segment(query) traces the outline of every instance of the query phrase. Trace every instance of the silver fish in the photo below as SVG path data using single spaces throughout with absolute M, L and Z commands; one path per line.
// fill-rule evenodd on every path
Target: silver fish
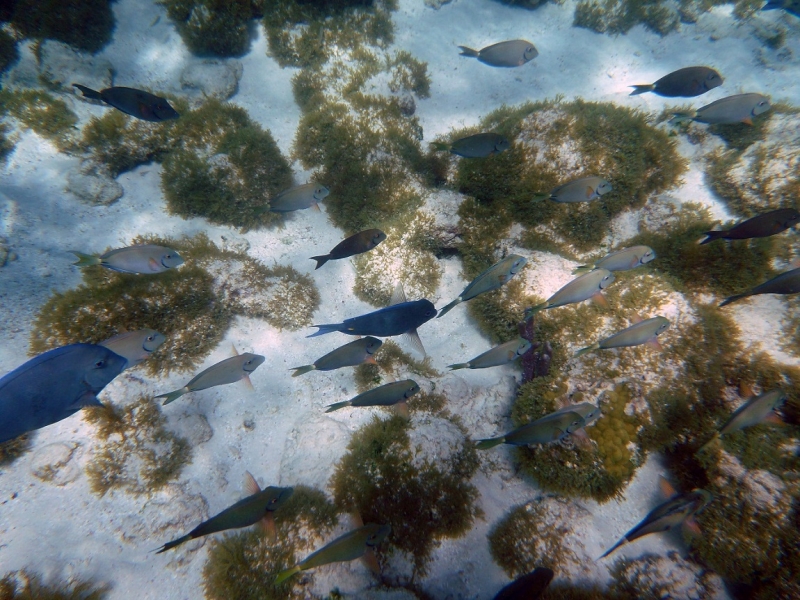
M 650 247 L 641 245 L 631 247 L 622 249 L 607 255 L 593 264 L 580 266 L 573 270 L 573 274 L 580 274 L 588 272 L 595 269 L 605 269 L 609 271 L 623 271 L 633 269 L 650 262 L 656 258 L 656 254 Z
M 579 350 L 575 355 L 576 357 L 598 349 L 604 349 L 635 346 L 655 341 L 658 336 L 669 327 L 670 321 L 662 316 L 659 316 L 644 320 L 618 332 L 588 347 Z
M 312 364 L 294 368 L 293 378 L 313 370 L 328 371 L 350 366 L 355 366 L 364 363 L 376 364 L 373 355 L 382 345 L 383 341 L 371 336 L 367 336 L 344 345 L 318 359 Z
M 485 368 L 507 364 L 516 360 L 526 353 L 531 347 L 531 342 L 522 338 L 518 338 L 495 347 L 485 352 L 465 363 L 461 363 L 449 365 L 450 370 L 464 369 L 462 368 L 478 369 Z
M 554 294 L 545 302 L 531 308 L 528 314 L 528 318 L 538 311 L 580 302 L 595 297 L 602 298 L 601 291 L 614 281 L 614 274 L 606 269 L 598 269 L 580 276 L 563 287 Z
M 775 411 L 786 402 L 786 395 L 780 390 L 770 390 L 750 399 L 736 410 L 709 442 L 705 444 L 701 450 L 715 441 L 719 436 L 737 431 L 768 421 L 775 423 L 783 423 Z
M 320 202 L 329 195 L 329 190 L 324 186 L 313 183 L 306 183 L 286 190 L 280 193 L 270 201 L 270 211 L 275 212 L 290 212 L 310 208 Z
M 751 119 L 765 112 L 771 108 L 770 102 L 765 96 L 755 93 L 748 93 L 726 97 L 698 109 L 691 114 L 676 113 L 670 123 L 675 124 L 688 120 L 709 124 L 720 124 L 742 122 L 753 124 Z
M 350 400 L 332 404 L 327 407 L 326 413 L 332 412 L 348 406 L 358 407 L 379 406 L 390 406 L 398 403 L 403 402 L 421 390 L 414 380 L 404 380 L 402 381 L 392 382 L 372 389 L 358 395 Z
M 534 200 L 549 199 L 556 202 L 563 203 L 569 203 L 590 202 L 613 190 L 613 188 L 609 182 L 601 177 L 591 176 L 574 180 L 564 184 L 556 188 L 549 194 L 534 196 Z
M 434 148 L 442 151 L 447 150 L 454 154 L 466 158 L 485 158 L 489 156 L 501 153 L 510 147 L 510 143 L 507 138 L 499 134 L 491 132 L 483 132 L 455 140 L 452 144 L 440 143 L 434 144 Z
M 119 334 L 97 344 L 107 348 L 126 359 L 127 363 L 126 369 L 136 366 L 147 358 L 164 343 L 166 339 L 164 335 L 152 329 L 141 330 Z
M 81 267 L 100 265 L 115 271 L 126 273 L 145 274 L 159 273 L 183 264 L 183 260 L 177 252 L 167 247 L 149 244 L 143 244 L 112 250 L 99 256 L 85 254 L 75 251 L 70 251 L 80 259 L 74 265 Z
M 164 405 L 170 403 L 187 393 L 221 385 L 230 384 L 245 378 L 249 379 L 249 375 L 265 361 L 265 356 L 249 353 L 243 354 L 231 357 L 213 365 L 200 373 L 191 380 L 183 387 L 174 391 L 156 396 L 156 398 L 165 398 Z
M 527 261 L 523 256 L 512 254 L 502 260 L 496 263 L 477 276 L 461 293 L 457 298 L 441 309 L 437 317 L 438 319 L 448 312 L 458 304 L 471 299 L 480 294 L 497 289 L 506 283 L 526 265 Z
M 500 437 L 479 440 L 476 448 L 481 449 L 488 449 L 501 444 L 508 444 L 521 446 L 548 443 L 558 441 L 585 426 L 585 420 L 579 412 L 573 411 L 566 411 L 562 409 L 518 428 Z
M 478 51 L 465 46 L 459 46 L 461 56 L 474 57 L 485 64 L 498 67 L 516 67 L 521 66 L 538 56 L 538 52 L 532 43 L 525 40 L 508 40 L 488 46 Z
M 763 294 L 776 294 L 783 295 L 800 293 L 800 268 L 784 272 L 744 293 L 735 295 L 727 298 L 718 306 L 722 307 L 747 297 Z
M 584 420 L 583 427 L 587 426 L 602 416 L 600 409 L 594 404 L 587 402 L 577 404 L 569 405 L 550 414 L 553 415 L 573 412 L 579 414 Z M 573 433 L 578 429 L 573 429 L 572 432 Z

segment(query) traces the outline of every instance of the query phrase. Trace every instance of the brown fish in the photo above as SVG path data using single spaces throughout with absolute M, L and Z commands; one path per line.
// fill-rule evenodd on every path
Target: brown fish
M 780 233 L 800 222 L 800 213 L 792 208 L 774 210 L 748 219 L 728 230 L 720 231 L 710 231 L 705 233 L 706 237 L 699 244 L 705 244 L 718 239 L 747 239 L 767 237 Z
M 126 87 L 113 87 L 104 89 L 99 92 L 78 84 L 71 84 L 82 92 L 83 96 L 90 99 L 99 100 L 127 114 L 140 119 L 153 122 L 158 122 L 179 118 L 178 114 L 165 98 L 160 97 L 145 91 Z
M 768 294 L 778 294 L 782 295 L 793 294 L 800 292 L 800 267 L 780 274 L 772 279 L 755 287 L 751 290 L 741 294 L 735 295 L 725 299 L 719 306 L 722 307 L 739 300 L 753 295 Z
M 382 231 L 378 229 L 368 229 L 355 234 L 347 238 L 338 244 L 326 255 L 316 256 L 310 258 L 316 260 L 317 264 L 315 270 L 324 265 L 327 261 L 341 259 L 367 252 L 375 247 L 387 238 L 386 234 Z

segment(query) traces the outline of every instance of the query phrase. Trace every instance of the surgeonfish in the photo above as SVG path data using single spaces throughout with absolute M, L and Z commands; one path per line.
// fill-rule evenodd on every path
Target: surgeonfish
M 599 419 L 602 413 L 596 405 L 588 402 L 584 402 L 578 404 L 568 405 L 550 414 L 553 415 L 571 412 L 579 414 L 584 420 L 583 426 L 571 431 L 572 435 L 579 430 L 591 424 L 596 420 Z
M 782 9 L 791 14 L 797 17 L 800 17 L 800 0 L 768 0 L 767 4 L 760 10 L 767 10 Z
M 737 409 L 708 443 L 703 446 L 701 450 L 708 446 L 720 436 L 738 431 L 761 423 L 768 422 L 775 424 L 782 424 L 783 422 L 776 412 L 786 400 L 786 395 L 780 390 L 770 390 L 750 399 Z
M 155 554 L 162 553 L 193 539 L 231 529 L 244 528 L 260 522 L 270 539 L 275 540 L 276 534 L 273 513 L 290 498 L 293 493 L 293 487 L 276 487 L 270 486 L 261 490 L 251 473 L 246 472 L 245 479 L 245 485 L 249 495 L 196 527 L 186 535 L 163 545 Z
M 494 598 L 494 600 L 537 600 L 541 598 L 554 576 L 554 572 L 550 569 L 543 567 L 537 567 L 534 571 L 518 578 L 511 583 L 502 588 Z
M 598 349 L 604 349 L 635 346 L 647 343 L 657 344 L 657 337 L 670 326 L 670 321 L 664 317 L 658 316 L 641 321 L 610 336 L 588 347 L 579 350 L 575 355 L 576 357 Z
M 175 250 L 162 246 L 150 244 L 144 244 L 111 250 L 99 256 L 85 254 L 75 251 L 70 251 L 80 259 L 74 265 L 81 267 L 99 265 L 118 272 L 138 274 L 149 274 L 160 273 L 183 264 L 183 259 Z
M 652 84 L 638 85 L 633 85 L 634 90 L 630 95 L 636 95 L 648 92 L 652 92 L 663 97 L 693 97 L 701 95 L 722 84 L 723 80 L 719 73 L 711 68 L 703 66 L 693 66 L 679 69 L 664 76 Z
M 772 279 L 765 282 L 744 293 L 732 296 L 725 299 L 719 306 L 722 307 L 739 300 L 750 296 L 764 294 L 776 294 L 783 295 L 794 294 L 800 292 L 800 267 L 780 274 Z
M 315 206 L 329 195 L 329 191 L 325 186 L 314 183 L 308 183 L 296 186 L 283 191 L 270 200 L 268 209 L 272 212 L 290 212 L 309 208 Z
M 457 298 L 440 310 L 437 318 L 441 317 L 461 302 L 467 301 L 485 292 L 496 290 L 506 283 L 524 267 L 528 260 L 516 254 L 512 254 L 491 266 L 475 278 L 461 293 Z
M 532 345 L 529 341 L 522 338 L 518 338 L 495 347 L 481 354 L 467 362 L 449 365 L 450 370 L 454 370 L 467 368 L 472 369 L 479 369 L 508 364 L 516 360 L 529 351 Z
M 143 329 L 137 331 L 121 333 L 98 344 L 107 348 L 126 359 L 127 363 L 126 369 L 129 369 L 137 365 L 146 359 L 156 350 L 161 346 L 166 339 L 164 335 L 151 329 Z
M 310 258 L 316 260 L 317 264 L 314 270 L 318 269 L 330 260 L 337 260 L 364 253 L 374 248 L 387 238 L 386 234 L 382 231 L 378 229 L 368 229 L 355 234 L 347 238 L 338 244 L 326 255 L 316 256 Z
M 563 411 L 554 412 L 520 427 L 500 437 L 478 440 L 476 447 L 480 449 L 488 449 L 501 444 L 508 444 L 522 446 L 555 442 L 562 439 L 585 426 L 585 419 L 578 411 Z
M 510 147 L 510 142 L 504 137 L 496 133 L 488 132 L 471 135 L 457 140 L 450 144 L 444 143 L 436 143 L 432 146 L 438 150 L 447 150 L 454 154 L 466 158 L 484 158 L 494 154 L 498 154 L 504 151 Z
M 670 121 L 672 125 L 688 120 L 709 124 L 721 124 L 741 122 L 752 124 L 752 118 L 765 112 L 771 108 L 770 102 L 765 96 L 755 93 L 748 93 L 725 97 L 698 109 L 692 113 L 676 113 Z
M 614 281 L 614 274 L 606 269 L 597 269 L 584 274 L 562 287 L 545 302 L 531 308 L 527 315 L 528 319 L 538 311 L 580 302 L 592 298 L 601 303 L 605 304 L 605 299 L 600 292 Z
M 384 541 L 391 531 L 390 525 L 366 524 L 339 537 L 313 553 L 293 567 L 283 571 L 276 577 L 275 584 L 279 584 L 299 572 L 336 562 L 350 561 L 363 556 L 373 571 L 380 572 L 374 552 L 374 548 L 378 546 Z
M 710 231 L 705 233 L 706 237 L 698 243 L 705 244 L 718 239 L 736 240 L 768 237 L 782 232 L 800 223 L 800 212 L 792 208 L 785 208 L 771 211 L 755 216 L 740 223 L 728 230 L 718 231 Z
M 573 270 L 573 274 L 582 274 L 597 269 L 605 269 L 612 272 L 630 270 L 650 262 L 656 258 L 656 254 L 650 247 L 642 245 L 639 245 L 619 250 L 611 253 L 591 265 L 580 266 Z
M 569 203 L 590 202 L 613 190 L 611 184 L 606 180 L 602 178 L 594 176 L 590 176 L 570 181 L 554 189 L 548 194 L 541 194 L 533 197 L 534 201 L 548 199 L 555 202 L 564 203 Z
M 140 119 L 153 122 L 159 122 L 179 118 L 178 114 L 165 98 L 160 97 L 145 91 L 126 87 L 113 87 L 104 89 L 99 92 L 78 84 L 71 84 L 81 91 L 84 97 L 95 100 L 99 100 L 127 114 Z
M 328 371 L 350 366 L 356 366 L 363 363 L 376 364 L 373 354 L 384 344 L 381 340 L 371 336 L 367 336 L 344 345 L 321 357 L 312 364 L 294 368 L 293 378 L 314 370 Z
M 711 493 L 702 489 L 697 489 L 684 494 L 677 494 L 666 481 L 662 479 L 662 487 L 667 493 L 672 492 L 672 497 L 668 500 L 655 508 L 638 524 L 624 535 L 622 539 L 600 557 L 601 559 L 609 555 L 626 542 L 631 542 L 648 534 L 670 530 L 676 526 L 683 524 L 698 533 L 699 529 L 693 519 L 694 515 L 701 511 L 713 498 Z
M 127 360 L 105 347 L 89 344 L 73 344 L 53 349 L 37 356 L 0 378 L 0 444 L 23 434 L 57 422 L 70 416 L 82 408 L 92 406 L 102 406 L 96 395 L 126 367 Z
M 485 64 L 497 67 L 516 67 L 521 66 L 538 56 L 538 52 L 532 43 L 525 40 L 509 40 L 490 45 L 479 50 L 475 50 L 465 46 L 459 46 L 461 56 L 474 57 Z
M 193 378 L 183 387 L 177 390 L 156 396 L 156 398 L 165 398 L 163 405 L 168 404 L 187 393 L 236 382 L 244 378 L 249 383 L 249 375 L 265 361 L 265 356 L 249 353 L 244 353 L 223 360 L 207 368 Z
M 412 380 L 404 380 L 385 384 L 362 393 L 349 400 L 328 405 L 326 413 L 332 412 L 348 406 L 358 407 L 381 406 L 390 406 L 405 402 L 409 398 L 416 394 L 420 389 L 418 384 Z

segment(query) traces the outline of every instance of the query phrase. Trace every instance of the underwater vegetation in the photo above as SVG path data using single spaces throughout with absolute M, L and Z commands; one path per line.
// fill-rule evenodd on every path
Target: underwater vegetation
M 99 585 L 86 581 L 82 581 L 71 578 L 68 582 L 55 585 L 49 585 L 42 583 L 40 576 L 30 571 L 24 570 L 6 573 L 0 580 L 0 599 L 5 600 L 102 600 L 110 590 L 108 585 Z
M 343 512 L 357 511 L 365 522 L 390 524 L 393 532 L 388 540 L 388 554 L 401 553 L 414 566 L 409 581 L 426 574 L 431 555 L 441 539 L 458 537 L 467 532 L 480 510 L 475 503 L 479 492 L 469 481 L 479 466 L 474 446 L 465 439 L 463 431 L 455 424 L 439 417 L 427 416 L 415 417 L 410 421 L 398 415 L 382 420 L 376 417 L 352 436 L 347 452 L 338 463 L 330 482 L 336 507 Z M 431 437 L 438 440 L 433 447 L 429 438 L 418 433 L 425 426 L 435 427 L 437 433 Z
M 259 528 L 254 528 L 238 533 L 210 538 L 208 558 L 203 568 L 203 587 L 208 600 L 268 600 L 301 599 L 309 597 L 304 584 L 313 576 L 312 572 L 277 585 L 274 580 L 280 572 L 289 567 L 319 545 L 319 541 L 329 536 L 337 521 L 337 511 L 321 491 L 301 485 L 294 487 L 294 493 L 289 499 L 274 515 L 278 536 L 275 542 L 270 541 Z
M 432 368 L 430 356 L 418 361 L 403 350 L 394 341 L 386 340 L 374 355 L 376 364 L 364 363 L 355 368 L 355 380 L 358 393 L 362 393 L 378 385 L 392 381 L 400 380 L 401 376 L 410 373 L 420 375 L 427 378 L 437 377 L 441 374 Z M 418 401 L 418 395 L 409 401 L 409 408 L 413 409 Z
M 31 434 L 24 434 L 16 438 L 0 444 L 0 467 L 11 463 L 30 449 L 31 443 Z
M 722 593 L 722 581 L 714 573 L 680 557 L 679 553 L 672 551 L 665 556 L 651 555 L 647 554 L 637 559 L 617 559 L 611 570 L 613 580 L 609 587 L 609 592 L 619 598 L 643 600 L 660 600 L 664 598 L 682 598 L 696 600 L 718 596 Z
M 164 6 L 170 19 L 175 23 L 176 27 L 184 42 L 191 52 L 200 56 L 214 56 L 225 57 L 240 56 L 246 53 L 250 45 L 252 20 L 261 16 L 263 5 L 268 3 L 263 0 L 159 0 L 159 4 Z
M 50 140 L 60 149 L 64 150 L 69 147 L 71 136 L 75 131 L 75 126 L 78 120 L 76 115 L 71 111 L 65 102 L 42 90 L 26 89 L 19 89 L 15 90 L 3 89 L 0 93 L 0 116 L 10 116 L 17 120 L 21 125 Z
M 10 68 L 15 63 L 19 57 L 19 54 L 16 45 L 16 40 L 8 33 L 4 30 L 0 28 L 0 75 Z M 2 20 L 0 17 L 0 23 Z
M 45 303 L 35 321 L 31 337 L 31 352 L 37 354 L 54 347 L 77 342 L 97 343 L 122 332 L 148 328 L 154 329 L 166 335 L 166 342 L 141 365 L 150 374 L 166 374 L 173 370 L 186 371 L 196 367 L 211 350 L 217 346 L 236 315 L 261 318 L 277 328 L 294 330 L 310 324 L 312 315 L 320 303 L 319 294 L 310 277 L 286 266 L 268 267 L 239 251 L 220 249 L 202 233 L 192 238 L 164 239 L 151 237 L 134 239 L 132 243 L 152 243 L 174 248 L 187 263 L 154 276 L 142 276 L 115 272 L 101 267 L 88 267 L 84 272 L 84 283 L 77 288 L 53 296 Z

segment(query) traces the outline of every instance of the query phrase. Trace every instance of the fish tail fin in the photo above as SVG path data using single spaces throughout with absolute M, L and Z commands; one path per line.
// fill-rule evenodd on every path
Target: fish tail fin
M 528 320 L 532 318 L 535 314 L 544 309 L 547 308 L 547 302 L 543 303 L 526 309 L 525 314 L 525 319 Z
M 772 10 L 784 8 L 783 7 L 784 0 L 769 0 L 766 4 L 761 10 Z
M 460 363 L 456 364 L 448 365 L 448 367 L 452 370 L 456 370 L 460 369 L 469 368 L 469 363 Z
M 300 566 L 295 566 L 291 568 L 286 570 L 285 570 L 278 574 L 275 580 L 275 585 L 279 584 L 286 580 L 295 574 L 301 571 Z
M 441 151 L 448 151 L 451 149 L 451 145 L 445 142 L 433 142 L 432 144 L 431 142 L 431 146 L 434 150 Z
M 317 261 L 317 266 L 316 264 L 315 270 L 318 269 L 330 260 L 330 255 L 324 255 L 320 256 L 314 256 L 309 258 Z
M 162 404 L 162 405 L 166 405 L 174 401 L 178 398 L 187 393 L 187 391 L 185 388 L 181 388 L 168 393 L 155 396 L 155 398 L 166 398 Z
M 574 357 L 578 357 L 593 351 L 600 348 L 599 343 L 596 343 L 588 347 L 586 347 L 580 350 L 575 353 Z
M 454 300 L 440 310 L 436 318 L 440 318 L 462 301 L 460 296 Z
M 594 270 L 594 265 L 581 265 L 572 270 L 572 274 L 576 275 L 581 274 L 587 273 L 593 270 Z
M 500 437 L 479 440 L 476 446 L 477 449 L 489 449 L 501 444 L 505 443 L 505 435 Z
M 84 267 L 96 265 L 101 264 L 101 259 L 97 256 L 85 254 L 80 252 L 74 251 L 69 251 L 72 253 L 80 260 L 72 264 L 79 267 Z
M 686 121 L 691 121 L 696 117 L 696 113 L 682 113 L 673 113 L 673 117 L 669 120 L 669 124 L 676 125 Z
M 176 547 L 192 539 L 190 535 L 187 535 L 165 544 L 159 549 L 154 553 L 158 554 L 166 551 Z
M 294 372 L 291 377 L 297 377 L 311 371 L 316 369 L 316 365 L 310 364 L 312 365 L 305 365 L 300 367 L 292 368 Z
M 727 298 L 720 303 L 718 307 L 722 307 L 737 301 L 751 295 L 748 291 L 748 293 L 739 294 Z
M 719 435 L 717 431 L 712 438 L 710 440 L 697 450 L 697 453 L 703 452 L 719 439 Z
M 479 57 L 480 52 L 471 48 L 464 46 L 457 46 L 461 50 L 460 54 L 461 56 L 474 57 Z
M 531 201 L 535 202 L 539 202 L 548 199 L 550 196 L 550 194 L 535 194 L 531 199 Z
M 635 85 L 629 86 L 634 88 L 630 95 L 631 96 L 637 95 L 651 91 L 655 89 L 655 84 L 645 84 L 643 85 Z
M 340 331 L 341 325 L 339 324 L 323 324 L 321 325 L 312 325 L 312 327 L 317 327 L 318 331 L 314 333 L 305 337 L 314 337 L 334 332 Z
M 698 242 L 701 245 L 706 244 L 712 241 L 723 238 L 727 231 L 709 231 L 704 233 L 706 237 Z
M 82 93 L 83 97 L 98 100 L 102 100 L 101 94 L 97 91 L 82 85 L 73 83 L 72 86 L 78 88 Z
M 621 540 L 620 540 L 596 560 L 600 560 L 611 554 L 613 552 L 619 547 L 624 544 L 627 540 L 624 536 Z
M 340 402 L 328 405 L 327 410 L 324 412 L 327 413 L 332 412 L 351 405 L 351 401 L 346 401 Z

